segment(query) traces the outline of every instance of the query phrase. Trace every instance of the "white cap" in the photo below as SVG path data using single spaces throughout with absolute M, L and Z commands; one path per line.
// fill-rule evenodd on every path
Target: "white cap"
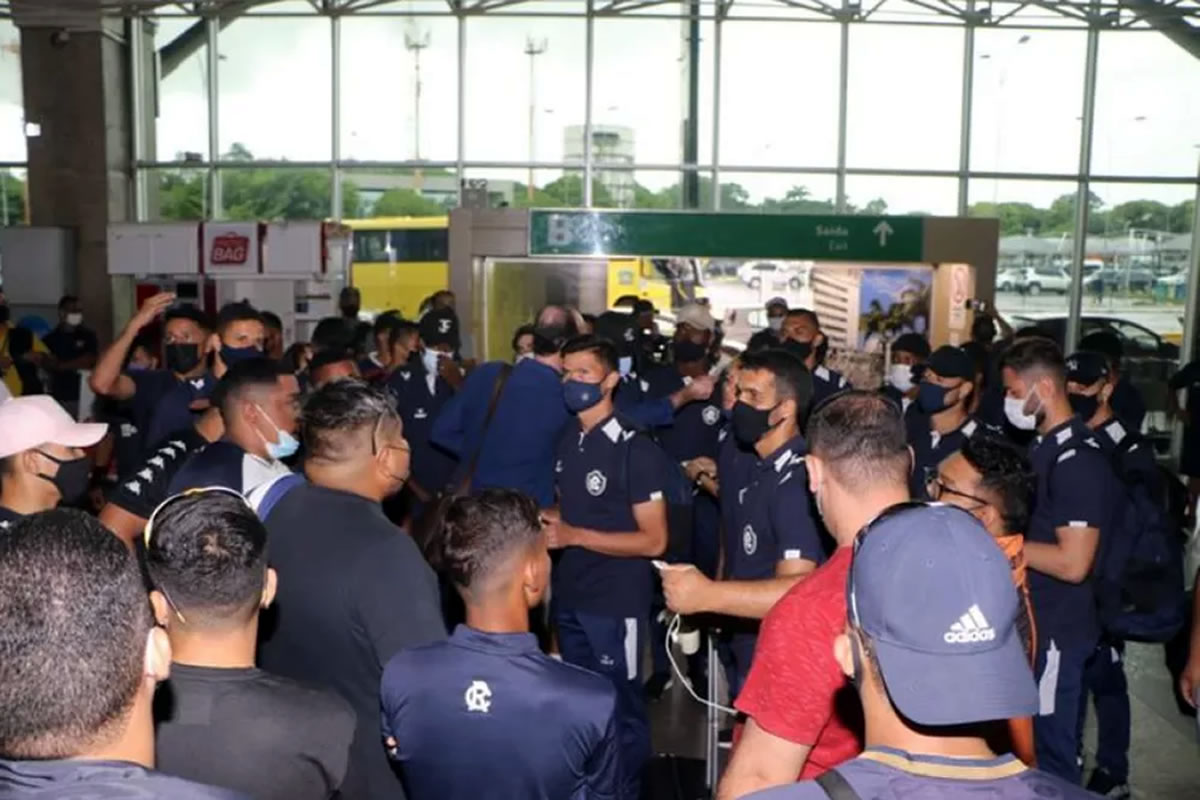
M 714 319 L 707 307 L 698 303 L 689 303 L 681 308 L 676 315 L 676 324 L 686 324 L 699 330 L 711 331 L 715 330 L 716 324 Z
M 108 425 L 77 423 L 50 395 L 33 395 L 14 398 L 0 404 L 0 459 L 46 444 L 56 444 L 68 447 L 86 447 L 96 444 L 106 433 Z

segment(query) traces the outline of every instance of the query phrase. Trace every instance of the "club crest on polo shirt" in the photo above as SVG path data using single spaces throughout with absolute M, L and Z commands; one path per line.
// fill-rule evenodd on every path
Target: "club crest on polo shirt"
M 993 641 L 996 637 L 996 633 L 982 612 L 978 605 L 972 605 L 957 621 L 953 623 L 943 637 L 947 643 L 967 644 L 972 643 Z
M 490 688 L 486 682 L 481 680 L 474 680 L 464 693 L 464 698 L 467 710 L 470 712 L 487 713 L 490 711 L 490 702 L 492 695 Z
M 715 425 L 720 420 L 720 411 L 716 406 L 710 405 L 705 407 L 702 413 L 702 419 L 705 424 L 709 426 Z
M 587 474 L 585 483 L 587 491 L 593 496 L 599 496 L 603 494 L 607 485 L 607 480 L 605 475 L 599 470 L 593 470 Z
M 743 531 L 742 543 L 744 551 L 746 555 L 753 555 L 757 549 L 757 536 L 752 526 L 747 524 Z

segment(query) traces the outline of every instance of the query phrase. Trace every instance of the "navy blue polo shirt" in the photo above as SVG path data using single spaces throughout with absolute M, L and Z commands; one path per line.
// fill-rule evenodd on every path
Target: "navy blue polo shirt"
M 824 553 L 808 491 L 804 458 L 806 446 L 803 436 L 797 435 L 771 454 L 755 463 L 747 483 L 735 486 L 733 524 L 726 534 L 726 573 L 731 580 L 759 580 L 775 577 L 777 562 L 787 560 L 808 560 L 820 565 L 824 560 Z
M 817 365 L 812 372 L 813 394 L 811 407 L 815 407 L 830 397 L 851 388 L 845 377 L 840 373 L 823 365 Z
M 723 421 L 720 408 L 716 403 L 717 395 L 716 391 L 710 400 L 689 402 L 675 411 L 673 423 L 656 432 L 656 437 L 665 452 L 674 460 L 682 462 L 701 457 L 716 459 L 719 447 L 718 435 L 722 427 Z M 666 398 L 685 387 L 687 382 L 674 367 L 662 367 L 650 371 L 645 378 L 648 388 L 647 395 L 652 398 Z
M 156 443 L 174 432 L 190 427 L 193 423 L 193 411 L 190 406 L 195 401 L 209 398 L 217 380 L 208 372 L 196 378 L 181 380 L 168 370 L 147 370 L 126 373 L 134 382 L 136 390 L 132 399 L 134 423 L 142 434 L 143 442 Z
M 759 459 L 755 452 L 740 445 L 733 434 L 731 425 L 726 424 L 718 434 L 719 448 L 717 460 L 719 488 L 719 501 L 722 525 L 725 535 L 725 551 L 728 555 L 735 545 L 740 546 L 740 535 L 733 534 L 737 529 L 738 498 L 742 488 L 750 485 Z M 724 577 L 729 577 L 730 563 L 727 555 L 724 570 Z
M 643 428 L 660 428 L 675 425 L 675 411 L 672 407 L 668 398 L 672 392 L 660 396 L 653 393 L 653 388 L 650 381 L 636 372 L 632 372 L 622 376 L 614 392 L 614 404 L 618 411 Z
M 263 459 L 244 450 L 239 445 L 227 440 L 219 440 L 208 445 L 191 456 L 171 478 L 168 490 L 171 495 L 191 489 L 215 486 L 221 486 L 246 495 L 259 486 L 282 475 L 288 474 L 290 470 L 280 461 Z M 164 447 L 160 452 L 164 457 L 171 451 Z
M 1058 543 L 1057 528 L 1097 528 L 1102 539 L 1108 532 L 1112 511 L 1112 499 L 1120 495 L 1117 479 L 1108 457 L 1085 424 L 1075 416 L 1037 440 L 1031 450 L 1031 463 L 1037 478 L 1036 500 L 1026 537 L 1030 541 L 1054 545 Z M 1099 635 L 1093 582 L 1090 576 L 1079 584 L 1071 584 L 1032 569 L 1029 573 L 1029 586 L 1041 647 L 1055 637 L 1060 647 L 1065 643 L 1091 645 Z
M 568 425 L 560 441 L 556 469 L 562 519 L 570 525 L 602 532 L 627 533 L 639 530 L 632 511 L 635 505 L 664 499 L 665 477 L 661 471 L 662 457 L 655 444 L 644 435 L 639 435 L 636 425 L 616 413 L 585 433 L 577 419 Z M 615 617 L 644 617 L 651 605 L 652 567 L 649 559 L 609 556 L 579 547 L 565 548 L 553 572 L 553 589 L 556 605 L 562 609 Z
M 434 421 L 456 392 L 441 376 L 434 376 L 432 391 L 428 373 L 422 365 L 400 367 L 388 378 L 388 387 L 396 399 L 396 408 L 403 421 L 404 435 L 411 448 L 412 477 L 425 491 L 436 492 L 448 486 L 458 460 L 431 442 Z
M 395 737 L 394 759 L 401 765 L 409 797 L 448 800 L 481 800 L 485 798 L 519 798 L 533 800 L 562 800 L 618 797 L 622 783 L 615 722 L 616 692 L 611 682 L 595 673 L 552 659 L 541 652 L 535 636 L 528 633 L 493 634 L 460 625 L 448 640 L 402 651 L 387 664 L 381 684 L 383 738 Z
M 936 475 L 938 466 L 947 458 L 960 450 L 965 442 L 977 435 L 988 433 L 999 435 L 1000 431 L 991 429 L 975 417 L 969 416 L 958 428 L 945 434 L 940 434 L 930 428 L 910 441 L 914 456 L 912 473 L 910 477 L 910 491 L 913 497 L 919 499 L 929 499 L 926 489 L 929 477 Z

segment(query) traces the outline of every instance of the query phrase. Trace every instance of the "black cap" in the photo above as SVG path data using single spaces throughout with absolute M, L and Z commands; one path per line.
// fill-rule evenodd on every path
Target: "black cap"
M 958 378 L 966 380 L 973 380 L 975 376 L 974 363 L 971 357 L 960 347 L 945 345 L 933 352 L 926 365 L 928 370 L 943 378 Z
M 426 346 L 445 344 L 455 347 L 459 345 L 458 320 L 454 310 L 446 308 L 433 310 L 426 313 L 419 322 L 419 334 L 422 341 Z
M 593 329 L 596 336 L 607 339 L 614 344 L 620 356 L 627 356 L 631 354 L 637 337 L 636 325 L 633 315 L 619 309 L 604 312 L 597 317 L 593 325 Z
M 1109 376 L 1108 360 L 1104 354 L 1088 351 L 1080 351 L 1070 355 L 1066 361 L 1068 381 L 1089 386 Z
M 892 343 L 891 350 L 893 353 L 900 352 L 905 352 L 910 353 L 922 359 L 928 359 L 932 350 L 927 340 L 919 334 L 915 333 L 905 333 L 899 337 Z

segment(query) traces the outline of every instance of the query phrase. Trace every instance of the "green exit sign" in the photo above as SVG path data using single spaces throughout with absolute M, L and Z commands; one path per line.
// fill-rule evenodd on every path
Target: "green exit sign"
M 560 210 L 531 210 L 529 255 L 556 256 L 643 256 L 672 257 L 769 258 L 804 260 L 922 262 L 923 218 L 890 216 L 838 216 Z

